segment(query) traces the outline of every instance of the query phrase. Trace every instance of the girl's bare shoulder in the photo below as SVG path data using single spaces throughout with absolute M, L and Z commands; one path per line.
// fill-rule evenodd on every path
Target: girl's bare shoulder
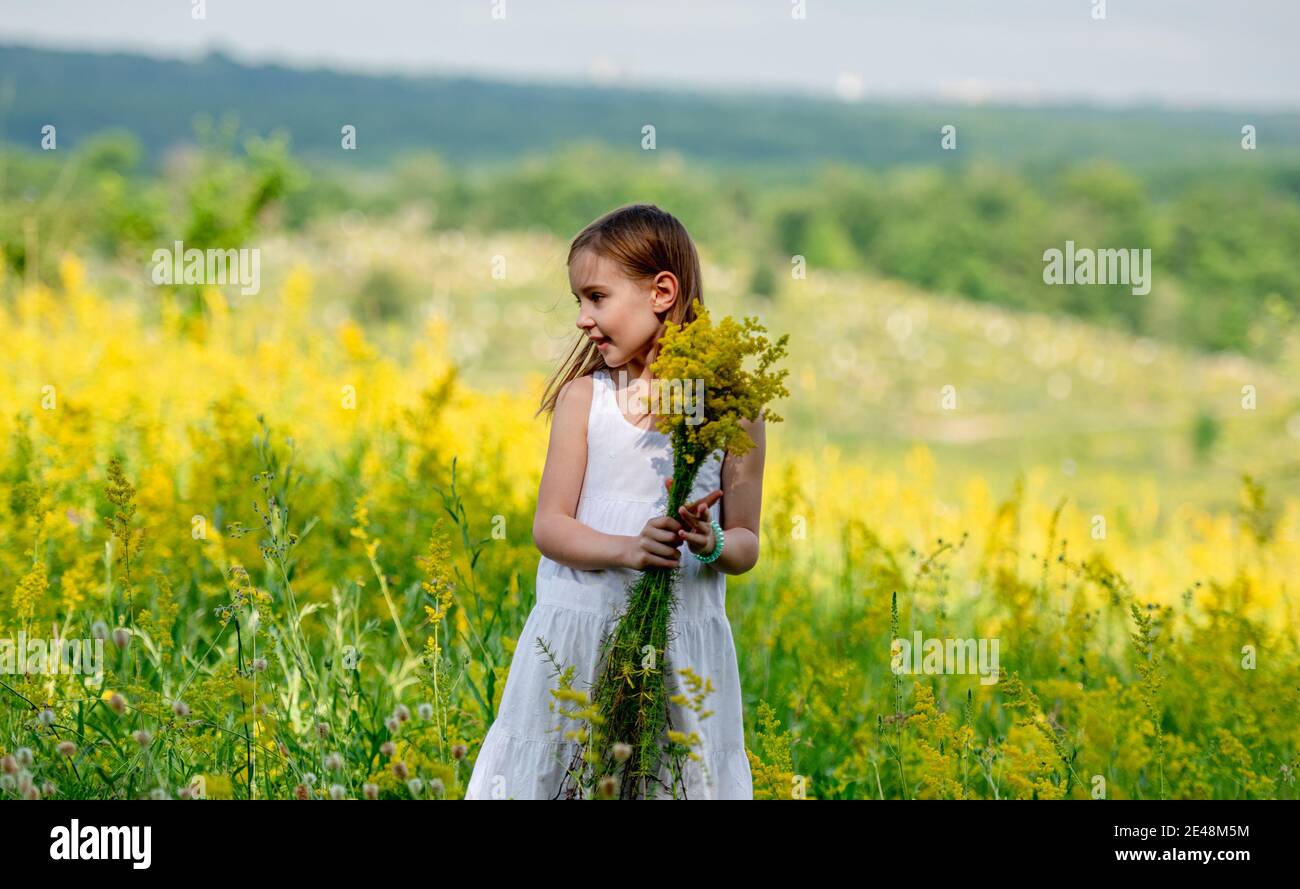
M 590 409 L 594 388 L 592 374 L 585 374 L 566 382 L 557 393 L 554 417 L 557 423 L 569 424 L 580 421 L 584 428 Z

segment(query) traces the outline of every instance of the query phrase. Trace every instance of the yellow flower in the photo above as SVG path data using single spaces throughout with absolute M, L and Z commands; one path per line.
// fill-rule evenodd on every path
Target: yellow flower
M 789 371 L 770 369 L 786 353 L 787 333 L 771 344 L 756 317 L 747 317 L 741 323 L 728 316 L 714 326 L 706 309 L 701 306 L 696 319 L 688 324 L 669 325 L 660 339 L 658 356 L 651 366 L 657 380 L 670 382 L 670 390 L 679 384 L 685 394 L 703 388 L 702 423 L 691 411 L 679 410 L 665 414 L 658 423 L 659 432 L 672 436 L 675 451 L 690 465 L 706 457 L 717 449 L 740 455 L 755 447 L 739 420 L 755 421 L 761 415 L 769 422 L 779 422 L 784 419 L 763 406 L 777 397 L 790 395 L 783 382 Z M 745 370 L 744 359 L 754 355 L 758 361 L 756 370 Z
M 38 560 L 22 578 L 13 597 L 13 607 L 14 613 L 20 624 L 25 624 L 34 618 L 37 606 L 44 598 L 48 585 L 44 564 Z
M 59 260 L 59 273 L 64 292 L 73 297 L 81 293 L 85 277 L 85 268 L 79 258 L 72 254 L 65 254 Z

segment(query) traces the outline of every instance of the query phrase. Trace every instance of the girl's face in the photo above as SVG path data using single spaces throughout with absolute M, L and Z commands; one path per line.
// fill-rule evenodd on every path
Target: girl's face
M 607 366 L 618 367 L 633 359 L 642 360 L 662 333 L 663 323 L 656 313 L 666 312 L 675 303 L 677 295 L 677 278 L 670 272 L 661 272 L 652 279 L 640 282 L 628 278 L 618 263 L 589 249 L 582 249 L 575 254 L 568 270 L 572 291 L 577 299 L 578 315 L 576 326 L 588 337 L 595 340 Z

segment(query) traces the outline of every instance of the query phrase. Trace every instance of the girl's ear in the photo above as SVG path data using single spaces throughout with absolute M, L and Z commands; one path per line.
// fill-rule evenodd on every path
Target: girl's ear
M 672 310 L 675 304 L 675 298 L 667 297 L 657 293 L 651 298 L 651 310 L 657 315 L 666 317 L 668 313 Z
M 670 272 L 664 271 L 658 273 L 652 281 L 651 298 L 651 307 L 654 312 L 659 313 L 665 312 L 671 309 L 677 301 L 679 288 L 679 284 L 675 275 Z

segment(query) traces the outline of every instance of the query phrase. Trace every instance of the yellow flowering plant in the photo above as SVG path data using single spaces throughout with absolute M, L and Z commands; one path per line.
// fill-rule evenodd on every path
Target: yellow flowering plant
M 688 749 L 669 719 L 665 681 L 667 644 L 680 570 L 653 567 L 643 570 L 629 588 L 626 608 L 601 645 L 601 663 L 591 697 L 600 731 L 587 733 L 568 768 L 562 795 L 626 799 L 653 798 L 665 783 L 660 777 L 660 764 L 665 754 L 681 757 Z M 772 343 L 755 316 L 739 322 L 728 316 L 715 325 L 702 306 L 693 322 L 666 326 L 652 370 L 658 380 L 691 381 L 703 395 L 702 410 L 670 412 L 659 419 L 658 429 L 671 438 L 674 467 L 666 514 L 674 517 L 690 494 L 700 467 L 714 451 L 741 455 L 755 446 L 740 420 L 784 420 L 764 406 L 773 399 L 790 394 L 782 382 L 788 371 L 774 367 L 786 353 L 787 333 Z M 674 797 L 683 792 L 680 763 L 671 763 L 672 786 L 666 788 Z M 757 366 L 749 371 L 744 361 L 753 355 Z
M 740 420 L 756 420 L 760 414 L 769 422 L 783 422 L 783 418 L 764 406 L 777 397 L 790 395 L 783 382 L 788 370 L 771 371 L 772 366 L 786 354 L 787 333 L 771 344 L 757 318 L 748 316 L 739 322 L 727 315 L 715 327 L 703 305 L 692 323 L 668 326 L 660 341 L 657 358 L 650 367 L 659 380 L 701 381 L 704 394 L 702 422 L 691 422 L 695 417 L 683 411 L 667 413 L 658 420 L 659 431 L 673 438 L 674 454 L 688 464 L 697 464 L 716 449 L 739 456 L 755 447 Z M 746 370 L 743 359 L 752 354 L 757 358 L 756 370 Z M 686 486 L 679 487 L 673 483 L 683 502 L 690 488 Z

